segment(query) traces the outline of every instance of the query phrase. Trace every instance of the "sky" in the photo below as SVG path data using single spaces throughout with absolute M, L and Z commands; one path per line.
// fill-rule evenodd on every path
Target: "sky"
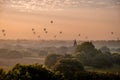
M 120 39 L 120 0 L 0 0 L 0 39 L 40 39 L 51 40 L 55 39 L 62 40 L 71 40 L 75 39 L 82 40 L 115 40 Z M 44 30 L 44 27 L 48 33 L 46 34 Z M 3 28 L 6 31 L 2 32 Z M 32 28 L 34 28 L 34 31 L 32 31 Z M 50 22 L 53 21 L 53 23 Z M 62 32 L 62 34 L 59 33 Z M 35 32 L 36 34 L 33 33 Z

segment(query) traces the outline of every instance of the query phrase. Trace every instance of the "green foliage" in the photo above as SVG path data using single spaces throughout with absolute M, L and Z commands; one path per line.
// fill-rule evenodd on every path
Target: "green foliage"
M 92 66 L 98 68 L 109 68 L 113 66 L 112 59 L 111 55 L 105 54 L 101 54 L 103 53 L 97 55 L 93 58 L 93 62 Z
M 41 65 L 36 64 L 34 65 L 23 65 L 17 64 L 12 70 L 7 73 L 6 80 L 60 80 L 59 77 L 58 77 L 48 70 Z
M 82 66 L 79 64 L 78 65 L 79 61 L 67 59 L 65 61 L 61 60 L 64 65 L 62 66 L 61 64 L 58 72 L 58 70 L 54 72 L 52 72 L 41 65 L 36 64 L 32 65 L 22 65 L 18 64 L 14 66 L 12 70 L 8 71 L 7 73 L 2 69 L 0 69 L 0 80 L 120 80 L 120 73 L 104 73 L 92 72 L 88 72 L 84 71 L 84 69 L 78 67 Z M 56 66 L 58 64 L 57 62 Z
M 59 60 L 55 65 L 53 68 L 53 69 L 56 73 L 57 71 L 63 74 L 64 74 L 65 77 L 69 79 L 71 79 L 73 78 L 69 76 L 71 76 L 75 74 L 75 73 L 80 71 L 84 71 L 84 67 L 83 66 L 80 62 L 79 60 L 67 58 L 66 58 Z
M 120 48 L 117 48 L 116 51 L 119 52 L 120 52 Z
M 48 55 L 45 59 L 45 66 L 48 68 L 52 68 L 59 59 L 61 59 L 62 55 L 56 54 L 52 54 Z
M 92 66 L 96 68 L 103 68 L 112 67 L 113 63 L 112 62 L 112 57 L 111 53 L 110 53 L 108 48 L 104 47 L 101 49 L 102 51 L 96 49 L 92 43 L 93 42 L 86 42 L 82 43 L 82 44 L 77 46 L 76 51 L 76 53 L 72 55 L 76 58 L 79 59 L 82 63 L 83 64 L 86 66 Z M 104 53 L 102 53 L 103 50 Z
M 78 52 L 83 52 L 89 56 L 93 57 L 94 56 L 99 53 L 100 53 L 100 51 L 96 49 L 94 45 L 93 46 L 92 42 L 86 42 L 82 43 L 82 44 L 77 46 L 76 50 L 76 54 Z
M 81 61 L 82 64 L 86 66 L 92 66 L 93 57 L 91 56 L 90 56 L 84 52 L 79 52 L 72 55 L 74 56 L 74 57 Z
M 0 68 L 0 80 L 4 80 L 6 74 L 4 70 Z
M 86 42 L 82 43 L 82 44 L 77 46 L 76 51 L 77 52 L 82 52 L 80 51 L 88 52 L 95 48 L 95 46 L 91 43 L 93 42 Z
M 60 59 L 65 58 L 70 58 L 70 59 L 74 57 L 70 54 L 64 54 L 62 58 Z
M 112 53 L 112 58 L 114 63 L 120 65 L 120 54 L 116 53 L 114 53 L 113 55 Z
M 76 73 L 73 77 L 74 77 L 74 80 L 120 80 L 120 74 L 114 73 L 103 73 L 89 72 L 80 72 Z
M 108 47 L 104 46 L 100 48 L 100 51 L 103 53 L 110 53 L 110 49 Z

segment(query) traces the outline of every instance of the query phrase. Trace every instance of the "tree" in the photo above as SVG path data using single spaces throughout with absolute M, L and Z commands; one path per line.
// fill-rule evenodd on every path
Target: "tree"
M 56 75 L 42 66 L 43 65 L 34 64 L 36 65 L 23 65 L 17 64 L 13 69 L 8 72 L 6 77 L 5 80 L 62 80 L 62 78 L 59 79 L 59 76 Z
M 71 54 L 65 54 L 64 53 L 63 58 L 71 58 L 69 59 L 74 58 Z
M 120 54 L 116 53 L 114 53 L 113 55 L 112 53 L 112 58 L 114 63 L 120 65 Z
M 82 44 L 77 46 L 76 51 L 77 52 L 81 52 L 82 51 L 86 52 L 90 51 L 90 50 L 95 48 L 93 44 L 91 43 L 93 42 L 86 42 L 82 43 Z
M 93 42 L 86 42 L 82 43 L 82 44 L 77 46 L 76 51 L 76 53 L 72 55 L 81 61 L 84 65 L 88 66 L 92 66 L 93 58 L 94 57 L 98 54 L 101 54 L 101 51 L 97 50 L 93 44 L 91 43 Z
M 120 52 L 120 48 L 117 48 L 116 51 L 119 52 Z
M 0 80 L 4 80 L 4 79 L 6 75 L 5 71 L 4 70 L 0 68 Z
M 45 66 L 50 69 L 51 68 L 55 65 L 58 60 L 62 58 L 60 57 L 64 57 L 62 55 L 58 54 L 49 54 L 45 59 Z
M 83 52 L 89 55 L 89 56 L 93 56 L 92 57 L 101 52 L 99 51 L 98 51 L 92 43 L 93 42 L 86 42 L 82 43 L 82 44 L 77 46 L 76 50 L 76 54 L 78 52 Z
M 93 59 L 93 65 L 91 66 L 98 68 L 105 68 L 112 67 L 113 66 L 112 59 L 110 55 L 101 53 L 101 54 L 96 55 Z
M 74 54 L 73 53 L 73 57 L 74 57 L 79 60 L 80 60 L 81 63 L 86 66 L 92 66 L 93 57 L 88 54 L 87 54 L 84 52 L 78 52 Z
M 103 53 L 110 53 L 110 49 L 108 47 L 104 46 L 100 48 L 100 51 Z
M 80 61 L 76 59 L 64 58 L 62 59 L 61 59 L 54 65 L 53 69 L 55 72 L 59 72 L 63 74 L 65 77 L 66 78 L 69 80 L 73 80 L 74 79 L 70 76 L 72 76 L 77 72 L 81 71 L 85 71 L 83 66 Z

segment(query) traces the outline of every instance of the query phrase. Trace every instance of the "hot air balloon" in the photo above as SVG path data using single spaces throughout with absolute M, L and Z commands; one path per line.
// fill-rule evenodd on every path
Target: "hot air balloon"
M 46 28 L 42 29 L 45 31 L 46 31 Z
M 2 32 L 4 33 L 5 31 L 3 28 Z
M 5 32 L 3 35 L 4 36 L 6 36 Z
M 54 35 L 54 39 L 55 38 L 58 36 Z
M 53 23 L 52 19 L 50 22 L 51 23 Z
M 33 32 L 34 36 L 36 33 L 37 32 Z
M 40 35 L 38 35 L 38 38 L 40 38 Z
M 49 31 L 45 31 L 46 35 L 48 32 Z
M 113 33 L 115 32 L 111 32 L 111 35 L 115 34 Z
M 33 31 L 36 29 L 32 28 L 32 32 Z
M 61 34 L 62 34 L 62 31 L 58 32 Z
M 78 36 L 81 36 L 79 33 Z

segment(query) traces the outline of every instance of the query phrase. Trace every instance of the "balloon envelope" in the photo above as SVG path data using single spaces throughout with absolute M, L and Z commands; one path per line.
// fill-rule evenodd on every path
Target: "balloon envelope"
M 115 32 L 111 32 L 112 36 L 114 33 Z
M 34 28 L 32 28 L 32 31 L 34 31 Z
M 33 32 L 33 34 L 36 34 L 36 32 Z
M 5 32 L 4 28 L 2 31 L 3 32 Z
M 53 23 L 52 19 L 50 22 Z
M 59 33 L 62 34 L 62 32 Z
M 45 31 L 46 31 L 46 28 L 42 29 Z
M 54 38 L 56 38 L 56 35 L 54 35 Z
M 3 34 L 3 36 L 6 36 L 6 34 Z
M 40 35 L 37 37 L 40 38 Z
M 45 31 L 46 35 L 48 32 L 49 31 Z

